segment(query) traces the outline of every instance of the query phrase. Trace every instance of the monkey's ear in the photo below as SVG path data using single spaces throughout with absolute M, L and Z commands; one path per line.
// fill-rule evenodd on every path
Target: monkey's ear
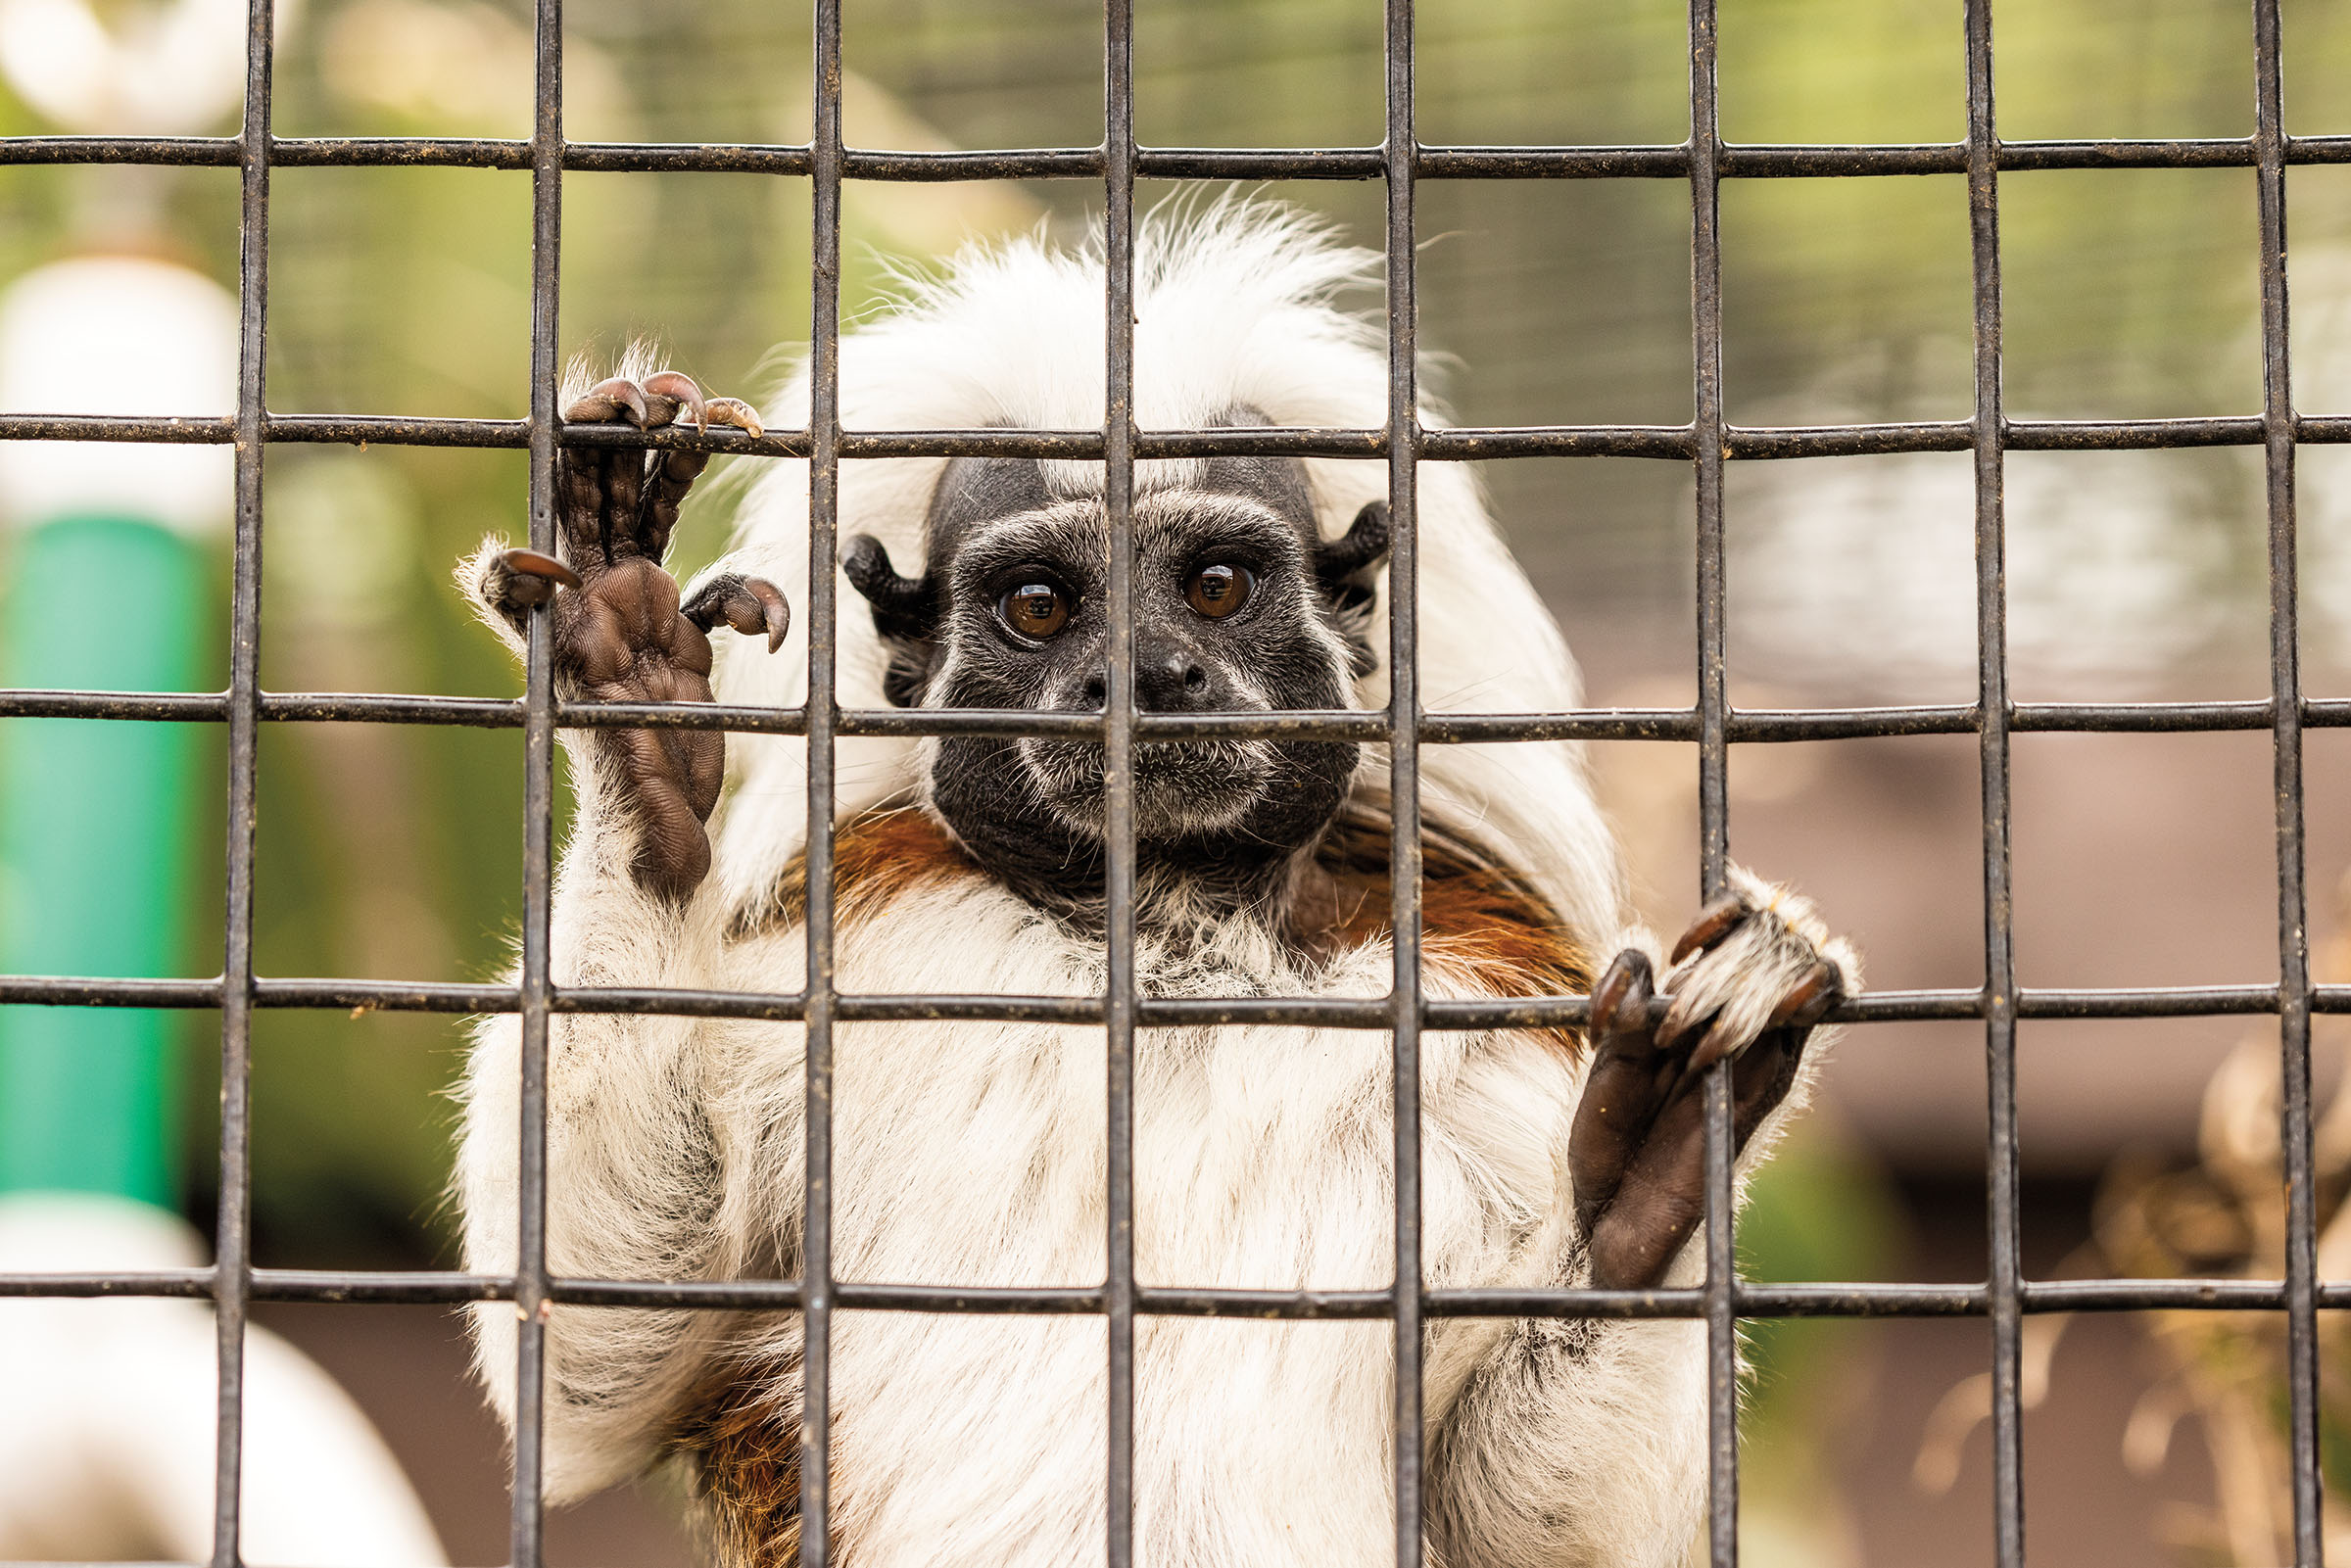
M 841 562 L 844 575 L 871 606 L 874 624 L 891 655 L 884 680 L 886 696 L 897 707 L 917 706 L 935 661 L 939 597 L 936 582 L 928 572 L 920 579 L 907 579 L 896 572 L 885 546 L 869 534 L 851 538 Z
M 1392 538 L 1387 502 L 1376 499 L 1362 507 L 1346 535 L 1336 540 L 1317 543 L 1313 568 L 1331 620 L 1349 643 L 1353 674 L 1360 678 L 1376 666 L 1376 656 L 1368 638 L 1376 594 L 1371 579 L 1375 568 L 1387 555 Z

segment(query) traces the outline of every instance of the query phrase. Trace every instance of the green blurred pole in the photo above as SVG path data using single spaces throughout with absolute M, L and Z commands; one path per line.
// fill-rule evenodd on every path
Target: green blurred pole
M 184 949 L 188 890 L 187 815 L 200 737 L 197 725 L 72 719 L 12 720 L 0 734 L 0 974 L 157 976 L 174 974 Z M 126 1009 L 18 1007 L 0 1009 L 0 1191 L 64 1190 L 116 1194 L 176 1209 L 180 1191 L 179 1080 L 171 1014 Z M 195 671 L 206 567 L 200 545 L 160 524 L 113 515 L 55 519 L 18 535 L 7 582 L 0 686 L 146 691 L 189 689 Z

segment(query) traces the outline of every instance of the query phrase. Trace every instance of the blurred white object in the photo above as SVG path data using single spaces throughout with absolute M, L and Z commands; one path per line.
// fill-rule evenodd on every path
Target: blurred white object
M 56 122 L 74 131 L 139 134 L 186 133 L 207 127 L 241 102 L 245 70 L 247 7 L 243 0 L 170 0 L 167 3 L 109 8 L 107 21 L 85 0 L 0 0 L 0 71 L 28 104 Z
M 159 1299 L 28 1299 L 0 1302 L 0 1559 L 88 1560 L 153 1558 L 201 1563 L 212 1557 L 216 1406 L 216 1335 L 212 1309 L 200 1301 Z M 448 1561 L 431 1524 L 394 1457 L 354 1402 L 323 1371 L 284 1341 L 257 1327 L 246 1337 L 241 1552 L 246 1563 L 310 1568 L 416 1568 Z M 94 1195 L 42 1193 L 0 1196 L 0 1269 L 65 1272 L 203 1267 L 205 1246 L 181 1219 L 133 1201 Z
M 218 284 L 180 265 L 131 257 L 98 257 L 58 261 L 21 276 L 0 299 L 0 410 L 15 412 L 220 416 L 235 410 L 239 335 L 236 302 Z M 69 515 L 106 514 L 153 519 L 184 532 L 211 532 L 227 520 L 233 500 L 233 449 L 227 444 L 140 445 L 118 442 L 0 442 L 0 504 L 20 525 Z
M 1938 682 L 1945 700 L 1962 700 L 1975 689 L 1978 660 L 1974 469 L 1967 453 L 1905 454 L 1741 466 L 1731 479 L 1733 664 L 1770 679 L 1842 687 L 1864 696 L 1913 697 Z M 2087 452 L 2010 454 L 2005 469 L 2007 633 L 2011 669 L 2026 679 L 2084 673 L 2130 679 L 2167 670 L 2197 653 L 2235 615 L 2260 617 L 2262 597 L 2230 594 L 2228 533 L 2197 512 L 2165 453 Z

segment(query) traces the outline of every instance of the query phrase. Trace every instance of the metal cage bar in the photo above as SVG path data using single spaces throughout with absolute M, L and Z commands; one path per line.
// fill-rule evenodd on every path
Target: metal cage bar
M 1396 1568 L 1419 1568 L 1422 1548 L 1422 1485 L 1424 1474 L 1420 1076 L 1421 979 L 1418 618 L 1417 402 L 1414 58 L 1414 0 L 1387 0 L 1383 15 L 1387 402 L 1385 440 L 1391 542 L 1389 560 L 1389 701 L 1386 726 L 1391 802 L 1390 867 L 1393 977 L 1388 1011 L 1392 1049 L 1392 1189 L 1395 1208 L 1392 1295 L 1387 1307 L 1393 1317 L 1393 1446 Z
M 1135 460 L 1134 359 L 1134 194 L 1136 179 L 1132 0 L 1105 0 L 1104 186 L 1105 392 L 1102 433 L 1104 497 L 1110 543 L 1105 597 L 1109 611 L 1104 717 L 1105 932 L 1105 1286 L 1107 1387 L 1105 1476 L 1106 1560 L 1110 1568 L 1128 1568 L 1132 1561 L 1135 1319 L 1133 1132 L 1134 1040 L 1138 1015 L 1134 962 L 1136 934 L 1136 832 L 1133 757 L 1137 712 L 1134 678 L 1134 583 L 1131 527 Z
M 2290 375 L 2280 34 L 2278 0 L 2254 0 L 2252 11 L 2254 58 L 2264 424 L 2264 471 L 2269 551 L 2279 918 L 2281 1150 L 2287 1212 L 2285 1263 L 2293 1543 L 2297 1564 L 2321 1564 L 2325 1549 L 2321 1511 L 2320 1381 L 2316 1319 L 2317 1219 L 2312 1139 L 2311 985 L 2307 922 L 2306 858 L 2294 494 L 2295 463 Z
M 549 1307 L 798 1310 L 802 1315 L 801 1561 L 829 1560 L 829 1345 L 834 1310 L 1101 1315 L 1107 1344 L 1106 1559 L 1132 1562 L 1134 1354 L 1138 1315 L 1391 1322 L 1397 1564 L 1421 1557 L 1421 1338 L 1426 1318 L 1554 1315 L 1702 1320 L 1709 1358 L 1709 1557 L 1737 1561 L 1736 1322 L 1743 1317 L 1974 1316 L 1992 1331 L 1995 1549 L 2004 1568 L 2024 1561 L 2020 1340 L 2028 1313 L 2170 1309 L 2280 1312 L 2287 1320 L 2296 1563 L 2321 1562 L 2316 1312 L 2351 1308 L 2351 1282 L 2318 1278 L 2309 1069 L 2312 1015 L 2351 1013 L 2351 986 L 2313 984 L 2308 955 L 2303 733 L 2351 726 L 2351 700 L 2305 697 L 2297 664 L 2294 469 L 2298 446 L 2351 444 L 2351 417 L 2296 414 L 2288 364 L 2285 169 L 2351 163 L 2351 137 L 2285 134 L 2278 0 L 2251 0 L 2256 128 L 2250 137 L 2001 142 L 1995 128 L 1990 0 L 1965 3 L 1967 136 L 1954 144 L 1726 144 L 1716 103 L 1716 0 L 1689 0 L 1689 138 L 1670 146 L 1429 146 L 1414 134 L 1414 0 L 1384 0 L 1384 132 L 1379 146 L 1322 149 L 1141 147 L 1133 134 L 1132 0 L 1104 0 L 1104 136 L 1099 146 L 918 154 L 842 146 L 840 0 L 812 0 L 812 133 L 807 144 L 592 144 L 563 138 L 561 0 L 535 0 L 535 125 L 530 139 L 278 137 L 270 131 L 271 6 L 249 8 L 246 111 L 236 137 L 0 136 L 0 165 L 212 166 L 241 170 L 240 356 L 237 411 L 224 417 L 0 414 L 0 439 L 235 444 L 236 514 L 228 689 L 217 693 L 0 690 L 0 715 L 220 724 L 228 740 L 226 944 L 219 975 L 178 980 L 0 974 L 0 1004 L 220 1010 L 223 1085 L 217 1259 L 211 1269 L 0 1275 L 0 1297 L 210 1298 L 217 1311 L 218 1445 L 214 1568 L 237 1568 L 243 1334 L 250 1301 L 513 1303 L 519 1320 L 512 1562 L 540 1561 L 544 1326 Z M 1719 893 L 1727 870 L 1729 746 L 1917 734 L 1976 736 L 1982 773 L 1986 971 L 1982 988 L 1872 992 L 1839 1009 L 1840 1021 L 1977 1020 L 1987 1031 L 1990 1264 L 1984 1284 L 1748 1284 L 1736 1275 L 1728 1075 L 1707 1081 L 1705 1276 L 1698 1287 L 1646 1290 L 1429 1288 L 1420 1270 L 1418 1037 L 1423 1030 L 1580 1023 L 1584 996 L 1432 1002 L 1420 978 L 1418 758 L 1421 745 L 1615 738 L 1697 743 L 1703 895 Z M 368 444 L 526 450 L 533 546 L 552 547 L 552 475 L 557 447 L 637 446 L 807 461 L 810 547 L 808 697 L 796 708 L 563 701 L 553 693 L 544 617 L 533 620 L 521 699 L 263 691 L 259 677 L 263 463 L 270 444 Z M 1099 1025 L 1105 1037 L 1106 1270 L 1100 1287 L 971 1288 L 835 1280 L 831 1229 L 833 1039 L 840 1022 L 946 1018 Z M 832 935 L 835 740 L 845 736 L 1097 735 L 1107 748 L 1107 981 L 1100 997 L 863 995 L 839 990 Z M 254 1013 L 264 1008 L 358 1008 L 520 1015 L 522 1237 L 513 1274 L 254 1268 L 247 1101 Z M 1416 678 L 1416 465 L 1583 454 L 1690 463 L 1696 479 L 1698 698 L 1687 708 L 1424 714 Z M 2032 1280 L 2020 1261 L 2015 1064 L 2020 1020 L 2277 1015 L 2288 1232 L 2285 1279 Z M 1102 715 L 841 709 L 835 689 L 840 463 L 867 457 L 971 454 L 1100 461 L 1112 520 L 1110 684 Z M 522 974 L 514 986 L 257 975 L 253 950 L 257 737 L 264 723 L 378 723 L 521 729 L 525 742 Z M 1395 1275 L 1389 1288 L 1347 1291 L 1211 1290 L 1138 1283 L 1133 1262 L 1133 1046 L 1138 1028 L 1237 1022 L 1388 1030 L 1394 1047 Z M 807 1040 L 804 1265 L 798 1279 L 698 1282 L 556 1278 L 545 1258 L 549 1021 L 567 1012 L 800 1021 Z M 1421 428 L 1417 408 L 1414 210 L 1418 180 L 1686 179 L 1691 191 L 1694 415 L 1687 424 Z M 2274 737 L 2279 934 L 2278 984 L 2027 989 L 2015 984 L 2010 877 L 2010 737 L 2026 733 L 2261 732 Z M 1396 972 L 1386 998 L 1147 999 L 1135 986 L 1133 744 L 1211 735 L 1343 738 L 1389 747 Z M 2006 452 L 2261 448 L 2270 545 L 2272 692 L 2262 701 L 2019 704 L 2008 695 L 2002 487 Z M 556 985 L 550 938 L 553 736 L 559 728 L 670 727 L 804 736 L 808 758 L 806 982 L 786 993 Z M 1098 430 L 844 431 L 840 418 L 840 275 L 842 181 L 1096 180 L 1104 191 L 1105 409 Z M 1133 701 L 1130 513 L 1136 461 L 1220 453 L 1382 459 L 1394 522 L 1386 711 L 1146 715 Z M 527 169 L 532 181 L 531 405 L 525 420 L 271 413 L 264 400 L 269 173 L 277 166 Z M 813 242 L 809 422 L 768 434 L 563 426 L 555 401 L 561 178 L 581 170 L 760 172 L 810 178 Z M 2242 167 L 2257 181 L 2264 380 L 2259 413 L 2095 421 L 2008 419 L 2001 399 L 1998 177 L 2013 170 Z M 1981 663 L 1972 704 L 1742 710 L 1728 700 L 1723 546 L 1725 463 L 1934 451 L 1973 455 Z M 1144 178 L 1384 182 L 1388 415 L 1376 429 L 1143 430 L 1133 405 L 1134 186 Z M 1770 428 L 1730 423 L 1722 397 L 1721 180 L 1964 175 L 1970 204 L 1976 403 L 1968 419 Z
M 230 687 L 224 707 L 228 746 L 223 966 L 220 986 L 219 1190 L 212 1290 L 216 1318 L 217 1384 L 213 1568 L 237 1568 L 240 1558 L 245 1331 L 252 1286 L 250 1082 L 255 980 L 254 909 L 258 812 L 259 689 L 264 446 L 261 435 L 265 403 L 270 94 L 274 21 L 271 0 L 250 0 L 246 54 L 246 87 L 240 149 L 239 340 L 229 671 Z
M 1983 825 L 1982 868 L 1985 919 L 1984 1013 L 1987 1082 L 1987 1164 L 1995 1561 L 2003 1568 L 2023 1568 L 2023 1550 L 2021 1227 L 2015 1079 L 2017 1011 L 2013 971 L 2009 706 L 2006 627 L 2004 477 L 2006 441 L 2001 381 L 2002 310 L 1998 218 L 1998 169 L 1991 0 L 1967 0 L 1964 28 L 1975 404 L 1972 437 L 1979 637 L 1979 753 Z
M 1688 15 L 1693 374 L 1698 782 L 1701 898 L 1709 902 L 1723 894 L 1728 875 L 1728 689 L 1724 527 L 1726 418 L 1724 404 L 1719 177 L 1718 24 L 1715 0 L 1690 0 Z M 1735 1247 L 1734 1146 L 1731 1063 L 1725 1059 L 1708 1071 L 1703 1087 L 1704 1144 L 1703 1300 L 1707 1371 L 1707 1543 L 1712 1568 L 1735 1568 L 1738 1557 L 1738 1274 Z
M 839 0 L 814 0 L 812 50 L 812 220 L 811 356 L 809 366 L 809 661 L 806 702 L 805 977 L 803 1016 L 805 1146 L 802 1202 L 802 1275 L 813 1287 L 801 1293 L 800 1556 L 807 1568 L 825 1568 L 831 1544 L 830 1353 L 835 1285 L 832 1270 L 833 1072 L 837 1001 L 834 942 L 837 586 L 840 416 L 839 334 L 841 217 L 841 19 Z
M 549 1275 L 546 1242 L 549 1034 L 553 990 L 552 933 L 554 708 L 549 618 L 539 614 L 528 620 L 524 699 L 524 768 L 521 964 L 518 984 L 520 1085 L 517 1158 L 519 1217 L 514 1300 L 517 1322 L 510 1546 L 512 1568 L 539 1568 L 543 1551 L 544 1502 L 543 1439 Z M 557 396 L 562 171 L 562 0 L 534 0 L 534 137 L 531 145 L 532 223 L 529 461 L 529 539 L 533 549 L 555 551 L 553 466 L 559 432 Z

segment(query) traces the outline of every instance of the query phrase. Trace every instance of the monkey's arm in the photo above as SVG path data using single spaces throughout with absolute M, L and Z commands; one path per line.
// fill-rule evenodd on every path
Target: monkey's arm
M 724 1024 L 675 1018 L 558 1014 L 549 1022 L 547 1260 L 554 1276 L 633 1279 L 698 1278 L 756 1270 L 756 1242 L 727 1222 L 721 1201 L 729 1156 L 706 1112 L 725 1079 Z M 554 491 L 563 560 L 489 543 L 458 574 L 486 621 L 519 650 L 532 612 L 548 614 L 557 692 L 609 700 L 711 700 L 708 630 L 719 622 L 779 638 L 783 599 L 769 585 L 721 577 L 687 601 L 660 564 L 680 504 L 705 458 L 694 452 L 588 447 L 558 452 Z M 717 916 L 695 897 L 710 863 L 705 825 L 717 797 L 725 743 L 717 731 L 600 731 L 563 734 L 577 808 L 552 898 L 552 969 L 557 985 L 708 986 L 718 959 Z M 711 1314 L 557 1307 L 549 1320 L 546 1417 L 547 1489 L 551 1501 L 580 1495 L 642 1468 L 723 1326 Z M 478 1026 L 463 1089 L 464 1124 L 456 1181 L 469 1268 L 499 1274 L 516 1267 L 519 1230 L 520 1028 L 509 1016 Z M 726 400 L 705 401 L 684 376 L 606 381 L 570 404 L 565 419 L 659 425 L 684 416 L 756 427 L 755 416 Z M 504 1418 L 514 1419 L 514 1307 L 497 1302 L 474 1309 L 479 1368 Z
M 1732 891 L 1683 936 L 1666 976 L 1672 1005 L 1653 1007 L 1650 957 L 1637 949 L 1620 954 L 1593 989 L 1592 1059 L 1568 1142 L 1559 1197 L 1519 1251 L 1502 1286 L 1628 1288 L 1696 1284 L 1703 1271 L 1692 1235 L 1703 1213 L 1703 1081 L 1712 1062 L 1733 1058 L 1734 1128 L 1742 1182 L 1799 1102 L 1809 1068 L 1804 1049 L 1813 1026 L 1860 978 L 1847 944 L 1831 938 L 1803 901 L 1735 871 Z M 1554 1318 L 1453 1320 L 1431 1335 L 1427 1372 L 1429 1534 L 1448 1568 L 1525 1568 L 1568 1563 L 1632 1568 L 1680 1562 L 1702 1508 L 1706 1409 L 1703 1325 L 1691 1321 Z

